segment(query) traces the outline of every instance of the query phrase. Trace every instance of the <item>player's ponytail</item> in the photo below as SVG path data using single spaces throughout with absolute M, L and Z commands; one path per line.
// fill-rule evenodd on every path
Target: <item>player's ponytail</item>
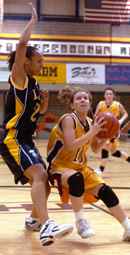
M 61 90 L 59 90 L 58 95 L 57 97 L 60 103 L 62 103 L 66 105 L 70 105 L 71 102 L 73 98 L 73 90 L 70 86 L 66 86 Z

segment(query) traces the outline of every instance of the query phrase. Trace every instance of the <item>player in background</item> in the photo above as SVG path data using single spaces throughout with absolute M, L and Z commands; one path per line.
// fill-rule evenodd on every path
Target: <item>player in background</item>
M 128 118 L 128 114 L 125 108 L 120 102 L 116 100 L 116 94 L 112 87 L 107 87 L 104 92 L 104 100 L 100 101 L 97 106 L 95 113 L 95 117 L 96 116 L 100 113 L 105 112 L 109 112 L 113 113 L 114 116 L 118 118 L 120 126 L 121 128 L 122 126 L 127 118 Z M 104 146 L 101 151 L 101 162 L 98 168 L 94 170 L 99 174 L 103 174 L 101 173 L 105 170 L 107 162 L 108 162 L 109 154 L 112 154 L 110 155 L 117 158 L 121 158 L 127 161 L 128 162 L 130 162 L 130 156 L 125 152 L 119 149 L 119 139 L 117 138 L 110 140 L 108 140 Z
M 67 101 L 69 98 L 72 111 L 71 113 L 67 113 L 62 116 L 52 130 L 48 141 L 47 158 L 49 165 L 48 169 L 50 182 L 53 184 L 57 181 L 57 186 L 60 194 L 62 195 L 62 187 L 66 187 L 70 197 L 75 218 L 77 231 L 79 235 L 83 238 L 91 237 L 94 233 L 84 216 L 83 207 L 83 203 L 87 202 L 91 203 L 101 199 L 108 208 L 113 216 L 120 222 L 124 229 L 123 240 L 130 241 L 130 222 L 126 214 L 120 205 L 119 199 L 110 186 L 109 186 L 87 165 L 87 156 L 89 147 L 91 146 L 94 152 L 97 152 L 103 145 L 106 140 L 97 138 L 97 136 L 100 131 L 104 131 L 103 127 L 105 123 L 104 118 L 96 118 L 93 124 L 91 119 L 87 116 L 91 105 L 90 92 L 79 89 L 74 91 L 70 90 L 70 95 L 67 96 Z

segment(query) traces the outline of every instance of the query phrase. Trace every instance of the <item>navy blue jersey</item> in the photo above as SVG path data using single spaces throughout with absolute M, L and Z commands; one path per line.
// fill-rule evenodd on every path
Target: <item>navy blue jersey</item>
M 40 115 L 40 93 L 39 86 L 37 82 L 34 78 L 28 76 L 26 80 L 26 84 L 24 89 L 21 89 L 16 86 L 10 76 L 9 81 L 10 87 L 7 96 L 5 110 L 5 115 L 4 126 L 6 130 L 6 137 L 10 133 L 11 136 L 20 142 L 25 142 L 30 141 L 32 140 L 32 136 L 36 128 L 36 124 L 38 119 Z

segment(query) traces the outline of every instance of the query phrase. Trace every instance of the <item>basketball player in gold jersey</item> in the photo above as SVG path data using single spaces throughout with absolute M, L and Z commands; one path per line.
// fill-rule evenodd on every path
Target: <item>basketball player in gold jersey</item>
M 120 127 L 128 117 L 128 114 L 126 110 L 122 104 L 119 101 L 115 100 L 115 92 L 112 88 L 108 87 L 105 89 L 104 96 L 104 100 L 100 101 L 97 106 L 95 114 L 97 116 L 99 113 L 104 112 L 109 112 L 113 113 L 113 115 L 119 119 Z M 118 139 L 112 139 L 111 141 L 107 141 L 104 147 L 101 151 L 101 162 L 100 166 L 96 170 L 97 173 L 100 174 L 105 170 L 106 165 L 109 155 L 109 151 L 113 157 L 122 158 L 126 160 L 128 162 L 130 162 L 130 158 L 127 154 L 126 152 L 119 150 L 119 143 Z
M 90 227 L 83 214 L 83 201 L 88 202 L 93 202 L 100 198 L 109 209 L 111 213 L 122 225 L 125 229 L 123 239 L 130 242 L 130 222 L 124 211 L 121 207 L 119 203 L 119 199 L 110 186 L 106 185 L 102 179 L 91 169 L 87 166 L 87 155 L 88 149 L 91 145 L 94 151 L 97 151 L 104 142 L 104 141 L 96 138 L 96 134 L 102 130 L 103 130 L 104 121 L 102 117 L 100 120 L 95 120 L 92 125 L 91 119 L 87 117 L 88 112 L 90 108 L 90 97 L 88 92 L 87 92 L 80 89 L 73 92 L 70 90 L 71 95 L 66 99 L 70 98 L 71 105 L 73 110 L 73 112 L 65 114 L 59 119 L 58 123 L 54 127 L 51 132 L 48 142 L 47 158 L 49 165 L 48 169 L 50 181 L 53 184 L 56 180 L 60 194 L 62 193 L 62 187 L 66 187 L 68 189 L 69 195 L 71 199 L 72 205 L 73 210 L 75 215 L 77 232 L 83 238 L 87 238 L 93 235 L 93 229 Z
M 40 234 L 40 238 L 42 245 L 48 245 L 54 242 L 54 237 L 59 237 L 72 231 L 72 225 L 66 224 L 58 225 L 52 220 L 48 218 L 47 203 L 47 194 L 48 176 L 46 170 L 46 166 L 32 140 L 32 136 L 36 128 L 36 124 L 40 114 L 47 110 L 47 101 L 44 96 L 44 104 L 42 104 L 41 96 L 38 84 L 34 76 L 39 74 L 43 65 L 43 60 L 42 56 L 35 47 L 29 46 L 27 44 L 30 38 L 33 27 L 37 20 L 37 14 L 35 9 L 31 3 L 32 14 L 31 18 L 27 25 L 18 42 L 16 51 L 11 53 L 9 59 L 9 68 L 11 72 L 9 79 L 9 83 L 10 87 L 8 92 L 5 112 L 4 127 L 4 138 L 0 145 L 1 154 L 6 164 L 7 164 L 14 176 L 16 183 L 20 182 L 24 184 L 28 182 L 31 184 L 31 196 L 33 205 L 32 216 L 26 222 L 26 226 L 31 230 L 38 230 L 41 226 Z

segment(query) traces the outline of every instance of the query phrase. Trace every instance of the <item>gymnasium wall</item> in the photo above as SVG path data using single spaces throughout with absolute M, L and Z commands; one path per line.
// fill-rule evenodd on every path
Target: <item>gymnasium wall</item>
M 64 41 L 69 40 L 72 36 L 79 37 L 78 42 L 82 38 L 86 37 L 87 38 L 85 42 L 88 42 L 88 39 L 92 44 L 93 40 L 96 44 L 96 37 L 100 42 L 100 38 L 103 38 L 103 44 L 107 37 L 110 44 L 114 40 L 123 41 L 123 48 L 127 43 L 128 45 L 127 47 L 129 51 L 129 44 L 130 41 L 129 36 L 130 26 L 129 24 L 121 25 L 103 24 L 85 23 L 83 18 L 84 4 L 84 0 L 54 0 L 56 1 L 48 0 L 32 0 L 32 2 L 37 9 L 39 21 L 36 25 L 33 30 L 33 34 L 40 35 L 44 35 L 49 36 L 49 40 L 53 36 L 57 36 L 59 41 L 61 36 L 66 36 Z M 3 27 L 1 28 L 0 37 L 4 34 L 20 34 L 23 30 L 27 22 L 30 17 L 30 8 L 28 4 L 28 0 L 16 1 L 18 0 L 5 0 L 4 11 L 4 18 Z M 50 76 L 46 76 L 46 82 L 42 83 L 41 81 L 41 89 L 49 89 L 51 95 L 49 103 L 49 111 L 52 112 L 53 110 L 59 114 L 63 113 L 64 107 L 57 102 L 56 103 L 56 98 L 57 90 L 61 88 L 66 84 L 66 80 L 62 84 L 53 81 L 49 83 Z M 100 53 L 97 60 L 90 56 L 90 60 L 87 62 L 88 58 L 79 59 L 72 55 L 71 57 L 71 61 L 65 60 L 63 55 L 61 62 L 66 65 L 74 62 L 80 65 L 80 64 L 85 63 L 89 66 L 91 62 L 95 65 L 96 64 L 101 64 L 105 66 L 105 69 L 107 64 L 114 65 L 116 64 L 129 67 L 129 58 L 122 55 L 117 64 L 112 62 L 110 57 L 108 64 L 103 58 L 101 63 Z M 119 93 L 120 97 L 120 101 L 124 104 L 130 115 L 130 84 L 126 82 L 123 84 L 111 84 Z M 93 92 L 94 100 L 93 107 L 95 107 L 100 98 L 102 99 L 104 87 L 109 84 L 100 84 L 99 82 L 95 83 L 91 84 L 92 83 L 82 84 L 82 86 L 85 86 Z M 8 88 L 6 79 L 4 80 L 2 75 L 3 71 L 1 63 L 0 64 L 0 89 L 3 90 Z M 3 110 L 0 96 L 0 111 L 1 117 Z M 59 58 L 57 58 L 56 61 L 58 63 Z M 74 86 L 76 84 L 70 84 Z M 49 60 L 50 64 L 52 62 Z M 117 38 L 119 39 L 112 39 Z M 128 70 L 127 73 L 128 76 Z
M 129 25 L 117 25 L 103 24 L 85 23 L 83 18 L 84 10 L 84 0 L 54 0 L 55 1 L 49 0 L 32 0 L 32 2 L 38 11 L 39 17 L 39 22 L 34 29 L 34 33 L 55 34 L 61 34 L 82 35 L 109 36 L 112 34 L 112 36 L 129 37 Z M 28 4 L 28 0 L 16 1 L 18 0 L 4 0 L 5 4 L 4 5 L 4 22 L 3 31 L 8 33 L 13 32 L 21 32 L 25 25 L 26 21 L 30 16 L 30 8 Z

